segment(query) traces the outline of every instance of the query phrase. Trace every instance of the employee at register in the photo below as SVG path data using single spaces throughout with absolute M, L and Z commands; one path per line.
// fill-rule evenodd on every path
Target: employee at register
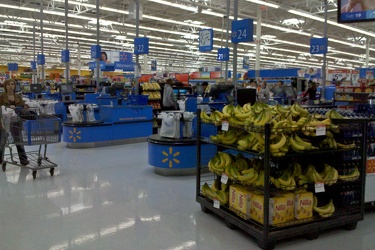
M 164 110 L 177 110 L 178 108 L 177 100 L 173 89 L 172 87 L 173 83 L 172 79 L 167 79 L 165 86 L 164 84 L 163 97 L 163 104 Z

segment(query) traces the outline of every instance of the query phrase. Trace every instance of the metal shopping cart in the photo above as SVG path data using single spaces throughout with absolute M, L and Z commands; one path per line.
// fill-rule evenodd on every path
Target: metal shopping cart
M 54 176 L 54 170 L 58 165 L 50 160 L 46 155 L 48 144 L 57 143 L 61 141 L 61 130 L 62 122 L 59 118 L 49 115 L 33 113 L 25 114 L 20 116 L 10 113 L 4 113 L 4 109 L 2 107 L 2 123 L 4 130 L 2 134 L 6 136 L 3 140 L 4 149 L 2 151 L 2 170 L 5 171 L 7 163 L 31 169 L 34 180 L 37 174 L 37 170 L 49 168 L 50 175 Z M 14 147 L 21 146 L 34 146 L 39 144 L 39 148 L 25 153 L 27 157 L 27 164 L 21 164 L 21 157 L 18 153 L 14 153 Z M 5 148 L 9 149 L 9 153 L 5 155 Z

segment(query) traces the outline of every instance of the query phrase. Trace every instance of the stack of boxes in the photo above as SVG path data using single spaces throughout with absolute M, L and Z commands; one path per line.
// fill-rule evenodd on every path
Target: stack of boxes
M 269 205 L 269 222 L 271 225 L 275 225 L 296 220 L 312 218 L 313 214 L 313 193 L 305 191 L 301 191 L 297 193 L 289 192 L 281 192 L 270 198 Z M 263 224 L 264 222 L 264 195 L 246 189 L 243 186 L 236 184 L 230 186 L 229 193 L 229 208 L 240 216 L 245 219 L 251 219 Z

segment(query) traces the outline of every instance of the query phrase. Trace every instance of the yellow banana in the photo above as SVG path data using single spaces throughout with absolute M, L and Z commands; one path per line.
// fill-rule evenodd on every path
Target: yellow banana
M 351 174 L 347 175 L 338 175 L 338 179 L 345 181 L 351 181 L 356 180 L 360 177 L 360 173 L 358 169 L 359 168 L 355 168 L 353 172 Z
M 284 146 L 286 142 L 286 138 L 283 133 L 282 135 L 281 133 L 281 139 L 279 140 L 280 141 L 274 144 L 270 144 L 270 149 L 273 150 L 278 149 Z
M 321 207 L 313 206 L 313 210 L 316 212 L 320 214 L 326 214 L 331 213 L 331 212 L 333 209 L 333 200 L 329 200 L 331 201 L 327 204 Z
M 296 142 L 301 145 L 307 148 L 307 147 L 311 147 L 313 145 L 309 142 L 305 141 L 296 134 L 294 134 L 294 138 L 295 142 Z
M 240 175 L 236 178 L 240 181 L 248 181 L 254 178 L 256 172 L 254 168 L 251 168 L 247 173 L 243 175 Z
M 251 110 L 250 112 L 242 113 L 235 113 L 235 115 L 234 115 L 237 119 L 242 120 L 244 120 L 248 118 L 252 113 Z
M 306 147 L 299 144 L 294 140 L 292 136 L 289 137 L 289 142 L 291 147 L 294 151 L 298 152 L 302 151 L 306 149 Z
M 309 115 L 309 111 L 306 109 L 302 107 L 297 103 L 295 103 L 294 106 L 295 106 L 294 109 L 301 114 L 300 115 L 300 116 L 304 116 L 304 117 Z
M 301 113 L 295 110 L 295 105 L 293 104 L 290 108 L 290 109 L 292 116 L 297 117 L 298 117 L 302 114 Z

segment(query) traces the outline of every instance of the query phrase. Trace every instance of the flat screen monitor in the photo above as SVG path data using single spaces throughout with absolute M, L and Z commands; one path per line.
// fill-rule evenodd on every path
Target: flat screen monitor
M 237 101 L 238 105 L 242 106 L 246 104 L 247 103 L 251 103 L 252 106 L 256 101 L 256 89 L 250 88 L 244 88 L 242 89 L 238 89 L 237 92 Z
M 31 84 L 30 87 L 30 91 L 33 93 L 41 93 L 42 91 L 42 85 L 40 84 Z
M 69 84 L 62 84 L 58 87 L 60 88 L 60 93 L 63 94 L 70 94 L 74 92 L 73 87 L 73 85 Z
M 338 0 L 338 5 L 337 22 L 340 23 L 366 22 L 371 21 L 375 21 L 375 1 L 373 0 L 364 0 L 356 2 L 357 1 L 347 0 Z
M 227 96 L 230 95 L 234 87 L 234 85 L 230 85 L 220 84 L 218 85 L 211 85 L 209 94 L 207 95 L 213 99 L 214 100 L 225 102 L 227 102 Z

